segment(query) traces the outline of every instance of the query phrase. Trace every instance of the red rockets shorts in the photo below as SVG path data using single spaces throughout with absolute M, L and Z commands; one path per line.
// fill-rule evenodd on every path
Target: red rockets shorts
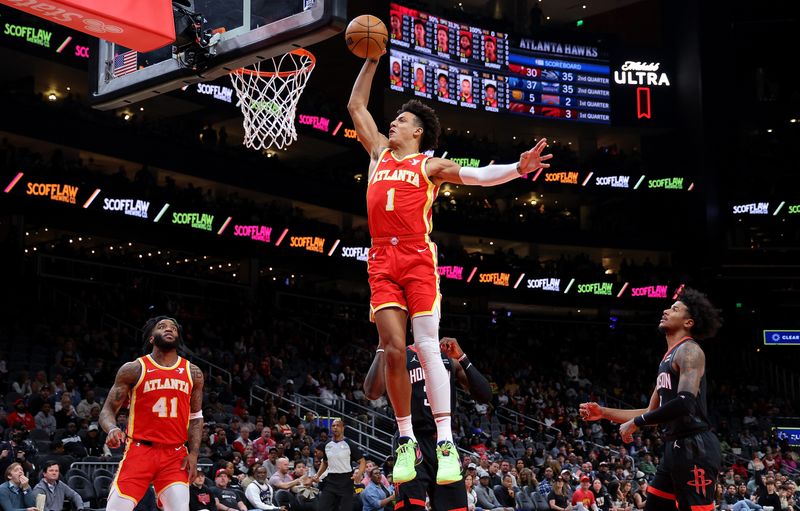
M 437 263 L 438 255 L 436 245 L 426 236 L 373 238 L 368 259 L 368 273 L 371 292 L 370 307 L 373 321 L 375 312 L 388 307 L 398 307 L 408 312 L 412 318 L 417 316 L 432 315 L 437 310 L 440 297 Z
M 181 465 L 189 450 L 184 446 L 147 446 L 134 440 L 130 440 L 114 481 L 114 487 L 121 496 L 138 503 L 152 483 L 157 497 L 168 487 L 177 484 L 188 485 L 189 477 L 186 470 L 181 470 Z

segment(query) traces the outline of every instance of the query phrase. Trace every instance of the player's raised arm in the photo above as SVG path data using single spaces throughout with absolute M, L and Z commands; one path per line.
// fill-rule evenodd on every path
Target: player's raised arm
M 120 408 L 128 397 L 132 388 L 137 382 L 141 376 L 142 369 L 141 364 L 137 361 L 132 361 L 125 364 L 120 368 L 116 376 L 115 382 L 109 392 L 99 417 L 99 424 L 107 434 L 106 444 L 111 448 L 117 448 L 125 439 L 125 433 L 116 425 L 116 416 Z
M 455 370 L 456 377 L 460 385 L 479 403 L 486 404 L 490 402 L 492 396 L 490 384 L 484 375 L 479 372 L 469 360 L 463 351 L 455 338 L 445 337 L 440 340 L 441 351 L 451 358 L 452 365 Z
M 377 160 L 380 150 L 388 145 L 388 140 L 386 136 L 380 133 L 374 120 L 367 108 L 372 84 L 378 63 L 378 59 L 367 58 L 354 84 L 348 104 L 348 109 L 354 124 L 359 140 L 370 155 L 372 160 Z
M 486 186 L 494 186 L 502 184 L 542 168 L 549 168 L 549 163 L 542 163 L 552 158 L 552 154 L 541 155 L 547 145 L 547 140 L 543 138 L 530 150 L 522 153 L 518 162 L 510 164 L 494 164 L 483 167 L 463 167 L 450 160 L 439 158 L 431 158 L 428 162 L 426 168 L 429 177 L 438 183 L 447 182 L 458 184 Z

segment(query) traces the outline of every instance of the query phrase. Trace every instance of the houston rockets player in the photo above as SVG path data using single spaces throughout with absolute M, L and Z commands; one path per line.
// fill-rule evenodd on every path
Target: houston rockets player
M 196 366 L 178 355 L 176 350 L 182 341 L 181 328 L 176 320 L 165 316 L 148 319 L 143 329 L 144 346 L 151 347 L 151 353 L 123 365 L 118 372 L 100 416 L 100 425 L 107 433 L 107 445 L 113 449 L 126 441 L 125 452 L 112 486 L 107 505 L 108 511 L 132 511 L 152 483 L 164 511 L 189 511 L 189 477 L 195 475 L 203 422 L 202 414 L 203 374 Z M 116 426 L 116 413 L 129 397 L 130 404 L 127 432 Z
M 722 323 L 717 311 L 705 295 L 693 289 L 685 288 L 672 306 L 664 311 L 658 329 L 667 337 L 667 351 L 660 363 L 655 389 L 647 409 L 625 410 L 602 407 L 593 402 L 580 404 L 580 412 L 583 420 L 592 421 L 604 418 L 621 424 L 620 432 L 623 442 L 631 443 L 633 433 L 639 428 L 650 425 L 659 425 L 666 445 L 664 454 L 653 480 L 649 485 L 645 511 L 674 511 L 677 506 L 680 511 L 710 511 L 714 509 L 715 486 L 721 463 L 720 445 L 716 435 L 711 432 L 707 412 L 705 366 L 705 354 L 695 340 L 713 337 Z
M 547 142 L 543 138 L 534 148 L 521 154 L 518 163 L 477 168 L 463 167 L 450 160 L 429 157 L 420 153 L 436 147 L 441 128 L 434 110 L 415 99 L 404 104 L 390 125 L 388 138 L 380 132 L 366 105 L 379 59 L 366 59 L 354 85 L 348 105 L 359 139 L 370 156 L 367 198 L 368 221 L 372 244 L 368 258 L 368 273 L 371 292 L 371 314 L 385 347 L 388 395 L 397 418 L 400 439 L 393 475 L 395 483 L 404 483 L 416 477 L 415 464 L 421 461 L 412 426 L 410 411 L 411 387 L 406 367 L 406 324 L 410 315 L 416 349 L 426 376 L 427 394 L 437 426 L 437 484 L 448 484 L 461 479 L 458 458 L 452 438 L 449 382 L 439 351 L 438 329 L 440 296 L 436 246 L 430 240 L 432 213 L 431 208 L 442 183 L 492 186 L 505 183 L 535 170 L 550 167 L 545 161 L 553 156 L 541 154 Z
M 414 347 L 409 345 L 406 350 L 407 368 L 412 387 L 411 413 L 414 432 L 417 437 L 423 460 L 416 468 L 417 474 L 414 480 L 396 486 L 397 503 L 394 508 L 406 511 L 425 511 L 426 495 L 430 500 L 432 511 L 453 511 L 466 510 L 468 505 L 464 484 L 459 481 L 446 485 L 437 485 L 434 480 L 437 469 L 436 442 L 436 425 L 426 395 L 426 384 L 425 375 Z M 490 403 L 492 394 L 489 382 L 469 360 L 456 339 L 444 337 L 441 341 L 441 355 L 443 363 L 448 374 L 451 387 L 451 402 L 455 400 L 454 378 L 479 403 Z M 380 397 L 385 391 L 385 370 L 384 351 L 378 348 L 364 382 L 364 388 L 367 398 L 371 400 Z

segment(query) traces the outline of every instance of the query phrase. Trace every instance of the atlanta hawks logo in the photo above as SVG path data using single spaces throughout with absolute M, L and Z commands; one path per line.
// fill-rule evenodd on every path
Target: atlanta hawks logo
M 706 487 L 714 483 L 709 479 L 705 479 L 705 469 L 700 468 L 695 465 L 690 471 L 695 478 L 685 483 L 689 486 L 694 487 L 697 492 L 705 497 L 706 495 Z

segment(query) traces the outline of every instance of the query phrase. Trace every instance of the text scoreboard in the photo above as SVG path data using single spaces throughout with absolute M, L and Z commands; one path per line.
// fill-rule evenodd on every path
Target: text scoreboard
M 605 124 L 611 124 L 611 71 L 606 51 L 602 48 L 556 41 L 522 39 L 513 46 L 507 34 L 453 22 L 418 10 L 391 3 L 390 9 L 391 35 L 390 66 L 390 89 L 470 109 L 517 114 L 523 116 Z

